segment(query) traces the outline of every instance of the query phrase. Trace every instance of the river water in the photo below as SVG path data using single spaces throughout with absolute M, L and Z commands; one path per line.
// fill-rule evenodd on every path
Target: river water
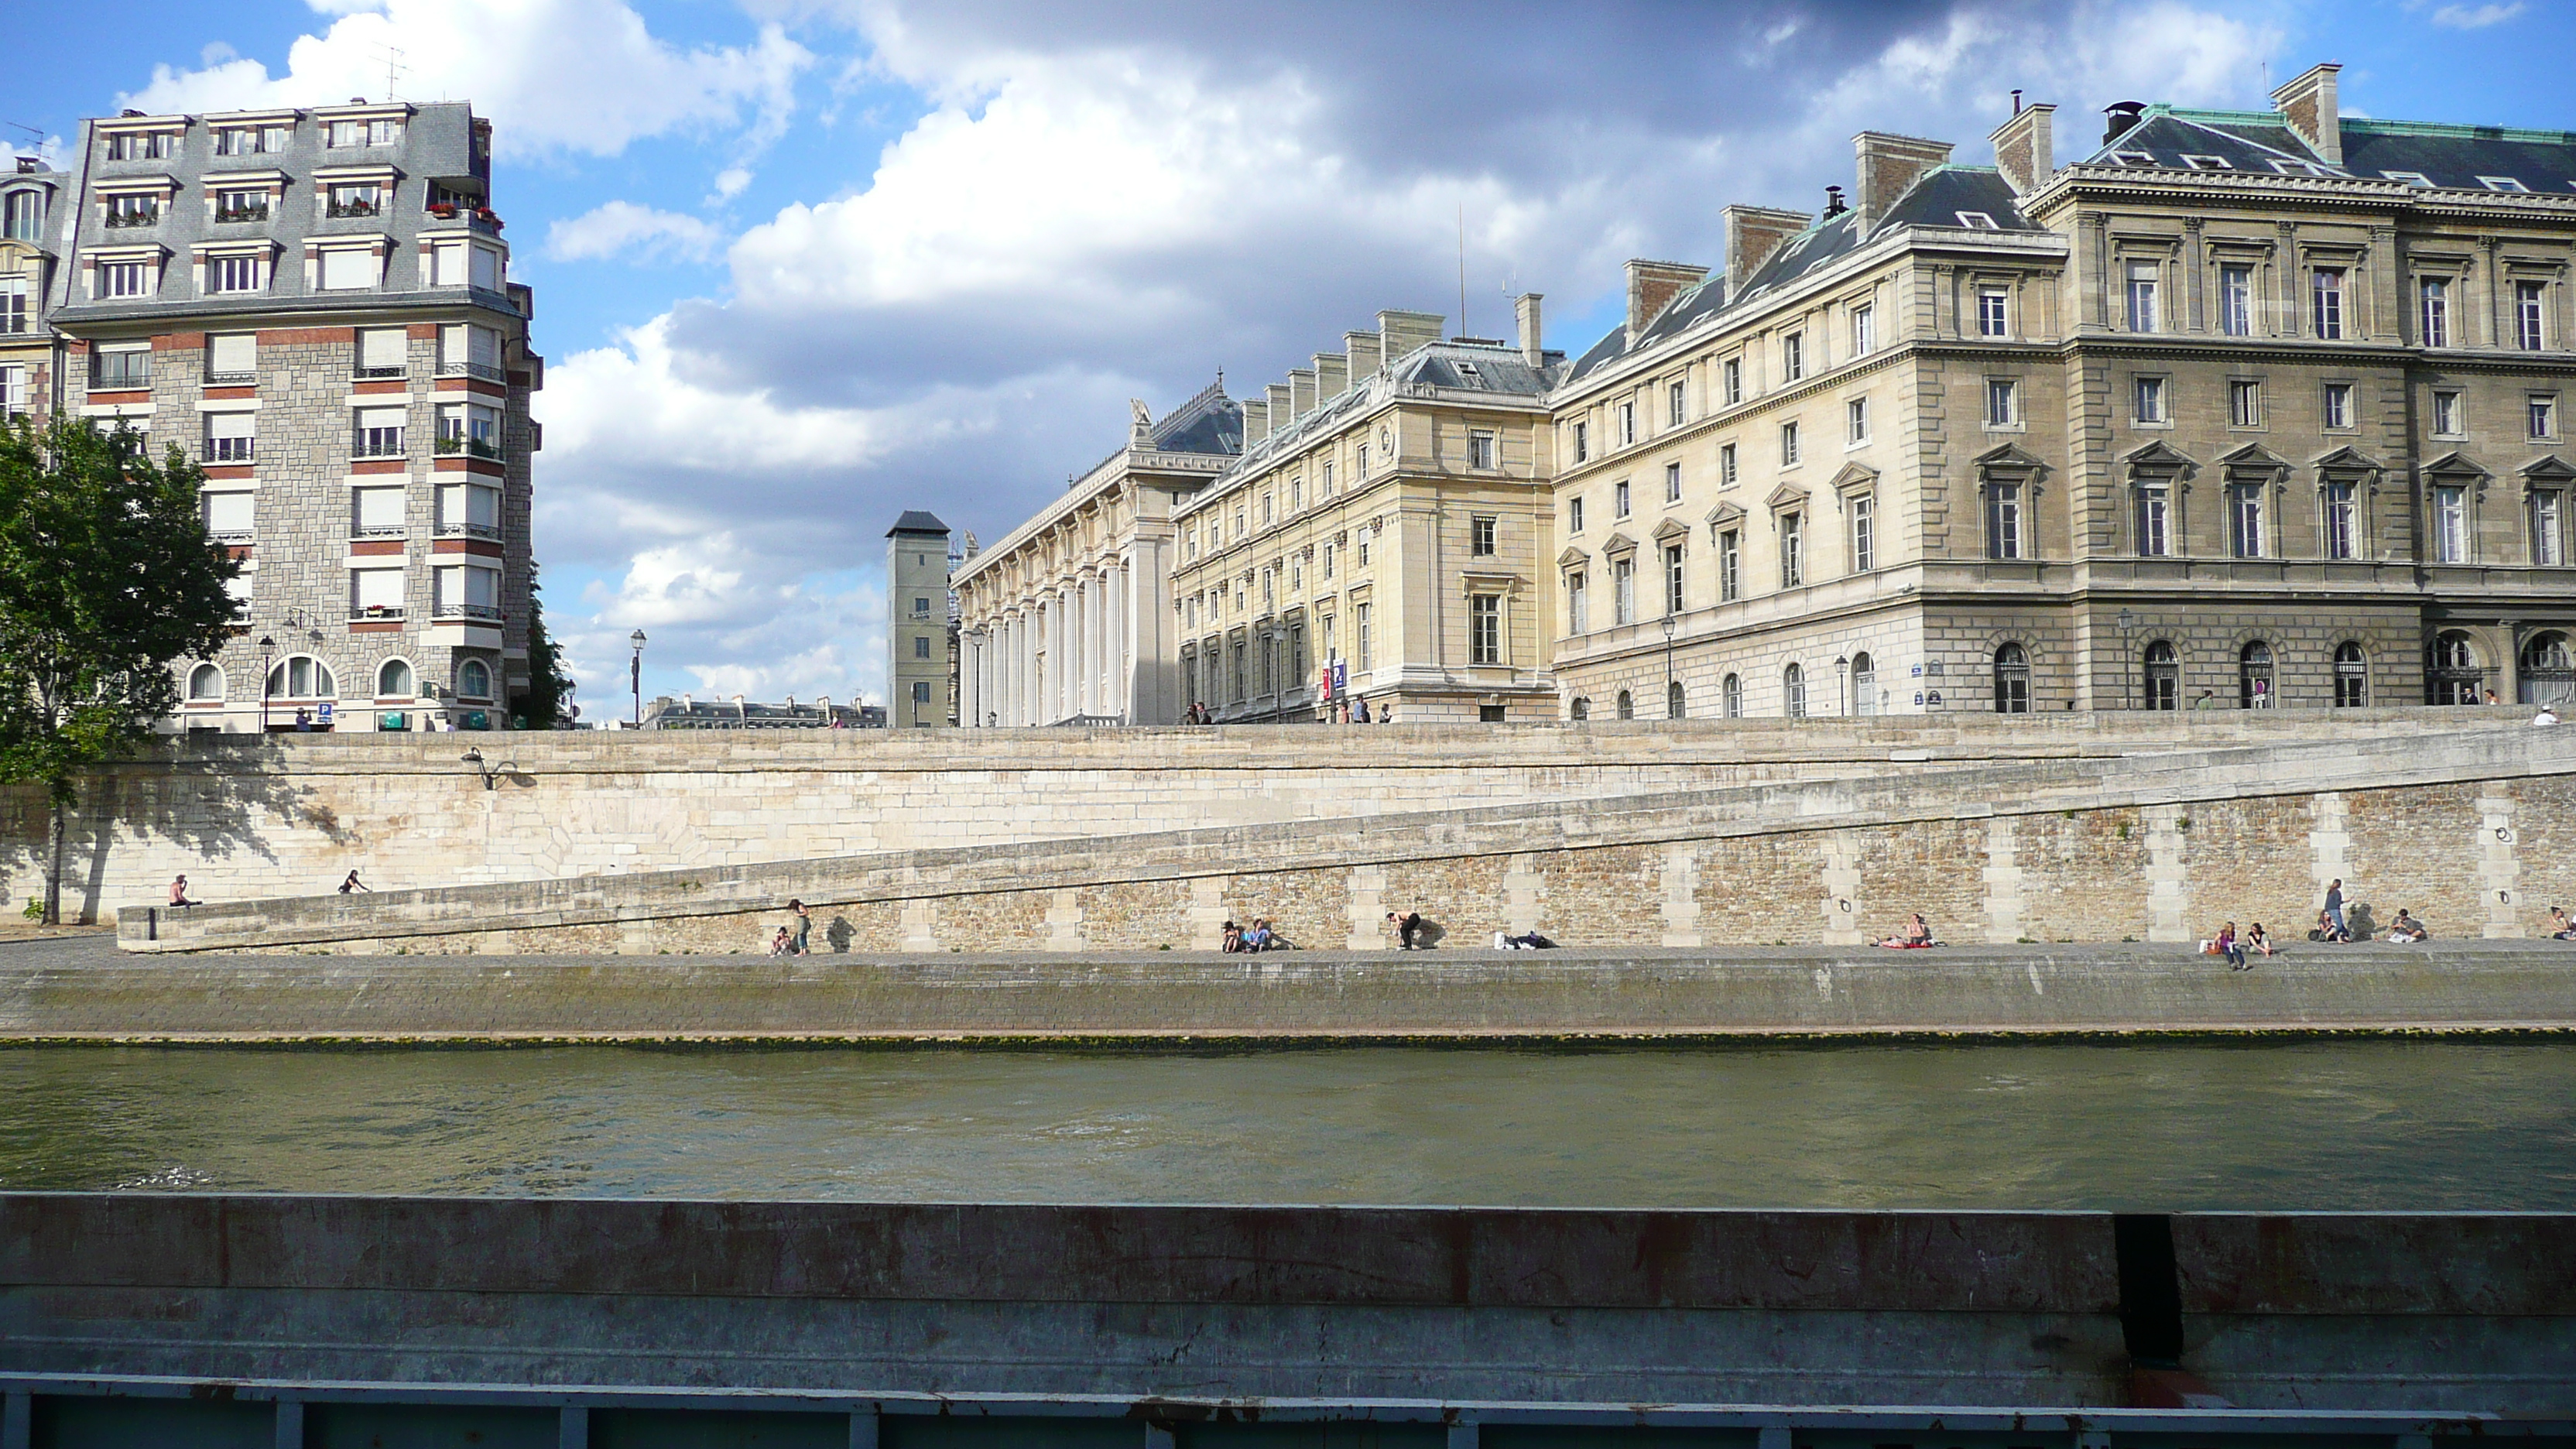
M 910 1200 L 1140 1201 L 1682 1206 L 2226 1209 L 2576 1209 L 2576 1045 L 2542 1041 L 2314 1040 L 2252 1044 L 1854 1045 L 1583 1050 L 1348 1048 L 1189 1053 L 849 1048 L 365 1050 L 31 1048 L 0 1050 L 0 1189 L 242 1190 L 295 1192 Z

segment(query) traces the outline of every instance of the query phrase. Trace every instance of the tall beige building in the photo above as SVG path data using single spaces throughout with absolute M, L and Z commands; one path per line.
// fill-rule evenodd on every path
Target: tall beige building
M 59 269 L 70 176 L 49 169 L 39 157 L 14 157 L 11 170 L 0 174 L 0 421 L 31 413 L 42 419 L 58 405 L 59 353 L 49 321 L 49 285 Z

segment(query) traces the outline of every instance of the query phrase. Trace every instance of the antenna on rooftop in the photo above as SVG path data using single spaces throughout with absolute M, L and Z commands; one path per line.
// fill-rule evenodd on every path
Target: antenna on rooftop
M 390 102 L 396 99 L 397 75 L 408 68 L 400 63 L 406 52 L 399 47 L 387 43 L 377 47 L 378 56 L 386 65 L 387 79 L 385 90 L 385 101 Z
M 1463 200 L 1458 208 L 1458 267 L 1460 300 L 1458 324 L 1458 335 L 1463 336 L 1471 335 L 1467 320 L 1467 292 L 1464 262 Z

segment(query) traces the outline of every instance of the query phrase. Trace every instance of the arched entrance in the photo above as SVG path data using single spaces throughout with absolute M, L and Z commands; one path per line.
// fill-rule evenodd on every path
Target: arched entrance
M 1879 710 L 1873 658 L 1864 650 L 1851 656 L 1851 679 L 1853 692 L 1854 714 L 1873 717 Z
M 1998 648 L 1993 659 L 1994 707 L 1998 713 L 2026 713 L 2030 711 L 2030 669 L 2024 649 L 2016 643 L 2006 643 Z
M 2177 650 L 2169 640 L 2155 640 L 2147 646 L 2144 657 L 2145 708 L 2150 710 L 2175 711 L 2180 709 L 2180 674 Z
M 2439 705 L 2472 705 L 2480 703 L 2485 674 L 2473 642 L 2467 634 L 2453 630 L 2437 636 L 2428 652 L 2427 669 L 2427 703 Z
M 2338 708 L 2359 708 L 2368 705 L 2368 670 L 2366 654 L 2359 642 L 2347 641 L 2337 646 L 2334 659 L 2335 703 Z
M 2272 707 L 2274 700 L 2274 656 L 2268 644 L 2260 640 L 2247 643 L 2240 652 L 2240 707 L 2246 709 L 2263 709 Z

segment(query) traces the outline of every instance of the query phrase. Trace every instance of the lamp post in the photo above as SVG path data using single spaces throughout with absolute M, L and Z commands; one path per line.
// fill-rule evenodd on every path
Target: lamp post
M 1674 671 L 1674 646 L 1678 625 L 1677 618 L 1669 612 L 1659 621 L 1666 648 L 1667 680 L 1665 699 L 1668 720 L 1677 715 L 1673 707 Z
M 641 728 L 640 661 L 642 649 L 647 641 L 645 633 L 639 628 L 632 633 L 630 638 L 633 649 L 633 654 L 630 666 L 630 682 L 634 698 L 634 727 Z
M 2134 656 L 2134 651 L 2130 646 L 2130 636 L 2135 620 L 2130 610 L 2123 608 L 2116 617 L 2115 623 L 2121 637 L 2124 656 Z M 2123 674 L 2130 675 L 2136 666 L 2135 660 L 2124 663 Z M 2134 702 L 2140 699 L 2139 693 L 2133 691 L 2131 697 Z
M 264 736 L 269 726 L 270 675 L 271 659 L 275 645 L 274 637 L 263 635 L 258 642 L 263 651 L 261 672 L 262 686 L 261 715 L 261 732 Z
M 1840 715 L 1849 716 L 1851 712 L 1849 680 L 1849 659 L 1847 655 L 1838 655 L 1835 664 L 1837 671 L 1838 707 Z

